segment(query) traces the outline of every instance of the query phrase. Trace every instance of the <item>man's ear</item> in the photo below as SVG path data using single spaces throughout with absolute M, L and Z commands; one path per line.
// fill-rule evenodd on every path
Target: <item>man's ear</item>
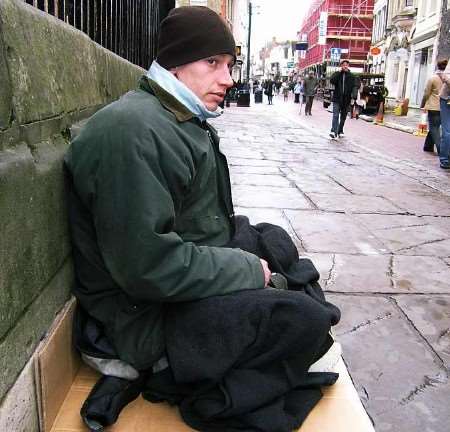
M 169 71 L 171 73 L 176 77 L 177 77 L 178 69 L 177 67 L 172 67 L 174 68 L 170 68 Z

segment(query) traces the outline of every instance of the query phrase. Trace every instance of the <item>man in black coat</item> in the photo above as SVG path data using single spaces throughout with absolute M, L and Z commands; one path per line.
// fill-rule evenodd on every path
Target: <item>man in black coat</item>
M 334 86 L 333 97 L 333 117 L 330 137 L 335 140 L 344 136 L 343 130 L 346 118 L 350 107 L 355 101 L 357 94 L 357 81 L 355 75 L 350 72 L 349 67 L 349 61 L 344 59 L 340 62 L 341 70 L 336 72 L 331 76 L 330 81 Z

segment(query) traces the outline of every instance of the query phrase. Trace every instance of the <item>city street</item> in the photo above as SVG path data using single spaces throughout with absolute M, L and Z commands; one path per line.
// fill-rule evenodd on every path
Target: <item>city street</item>
M 440 169 L 437 156 L 422 152 L 423 138 L 358 120 L 348 120 L 345 128 L 346 138 L 336 141 L 328 139 L 331 116 L 316 99 L 311 118 L 300 115 L 291 95 L 288 103 L 280 96 L 274 98 L 274 105 L 261 104 L 238 108 L 233 105 L 220 117 L 212 122 L 217 127 L 222 138 L 221 145 L 229 160 L 236 213 L 248 215 L 252 223 L 264 221 L 281 225 L 293 236 L 301 255 L 309 256 L 321 272 L 321 283 L 329 299 L 341 308 L 342 318 L 334 333 L 343 347 L 343 356 L 361 398 L 378 432 L 443 432 L 448 430 L 450 390 L 450 172 Z

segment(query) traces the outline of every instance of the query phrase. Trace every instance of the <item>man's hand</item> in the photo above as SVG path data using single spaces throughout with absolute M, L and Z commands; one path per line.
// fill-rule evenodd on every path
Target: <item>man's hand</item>
M 265 259 L 260 259 L 261 264 L 264 274 L 264 275 L 265 286 L 266 288 L 270 280 L 271 275 L 271 271 L 269 268 L 267 261 L 263 260 Z

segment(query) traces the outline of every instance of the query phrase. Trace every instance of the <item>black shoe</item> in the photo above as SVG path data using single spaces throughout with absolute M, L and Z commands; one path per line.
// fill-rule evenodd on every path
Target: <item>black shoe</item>
M 332 140 L 337 140 L 337 136 L 334 132 L 330 132 L 330 133 L 329 135 Z
M 150 373 L 142 373 L 136 380 L 132 381 L 116 377 L 102 375 L 90 392 L 80 411 L 82 419 L 91 432 L 100 432 L 104 430 L 104 427 L 111 425 L 116 422 L 119 415 L 124 407 L 139 396 Z
M 450 164 L 440 164 L 440 168 L 448 170 L 450 169 Z

